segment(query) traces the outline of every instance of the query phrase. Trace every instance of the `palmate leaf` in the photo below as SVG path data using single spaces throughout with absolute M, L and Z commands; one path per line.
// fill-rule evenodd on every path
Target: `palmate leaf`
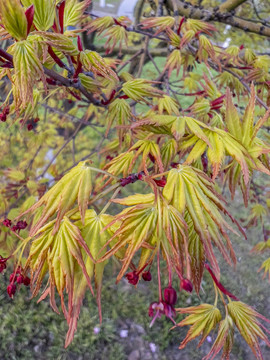
M 250 347 L 255 356 L 259 360 L 263 360 L 260 347 L 259 340 L 263 340 L 270 347 L 270 342 L 268 338 L 262 329 L 266 330 L 264 326 L 259 322 L 258 318 L 269 322 L 269 320 L 264 317 L 257 312 L 249 306 L 239 301 L 230 301 L 228 305 L 228 312 L 244 339 Z
M 118 175 L 122 173 L 124 177 L 128 176 L 129 172 L 129 170 L 133 162 L 134 158 L 134 151 L 129 151 L 131 152 L 122 153 L 116 157 L 112 159 L 109 163 L 105 165 L 104 170 L 106 170 L 110 173 L 117 176 Z
M 188 325 L 192 325 L 191 326 L 185 338 L 179 347 L 179 349 L 183 349 L 189 341 L 194 339 L 202 334 L 202 337 L 200 341 L 198 346 L 202 345 L 206 338 L 213 329 L 215 329 L 216 325 L 220 322 L 222 318 L 221 314 L 219 310 L 216 306 L 209 304 L 203 304 L 194 307 L 184 308 L 177 308 L 176 311 L 182 314 L 191 314 L 175 326 L 182 327 Z
M 200 170 L 184 165 L 178 165 L 178 167 L 169 171 L 167 182 L 163 190 L 163 195 L 167 201 L 173 205 L 181 214 L 187 213 L 193 224 L 194 229 L 199 236 L 204 246 L 205 255 L 211 263 L 214 268 L 216 273 L 219 274 L 219 268 L 213 252 L 212 242 L 217 246 L 226 260 L 230 263 L 236 261 L 235 255 L 229 238 L 227 234 L 227 229 L 233 231 L 230 225 L 224 220 L 222 213 L 228 215 L 232 221 L 236 223 L 239 229 L 244 233 L 242 229 L 226 209 L 222 202 L 221 196 L 216 193 L 213 186 L 213 182 Z
M 117 123 L 115 124 L 120 126 L 120 127 L 118 131 L 119 133 L 119 138 L 122 142 L 123 130 L 120 125 L 127 125 L 132 116 L 131 111 L 130 105 L 123 99 L 115 99 L 115 100 L 111 102 L 108 108 L 108 111 L 106 119 L 107 124 L 106 137 L 114 121 L 115 122 Z
M 149 155 L 153 157 L 157 165 L 160 172 L 162 173 L 163 171 L 164 170 L 159 147 L 154 140 L 138 140 L 128 151 L 132 151 L 136 150 L 133 160 L 130 166 L 129 171 L 132 169 L 136 161 L 140 154 L 142 154 L 142 164 L 140 168 L 144 170 L 147 175 L 148 173 L 147 164 L 149 161 Z
M 124 83 L 122 89 L 125 95 L 126 95 L 134 101 L 148 103 L 147 99 L 145 98 L 162 97 L 164 93 L 151 85 L 158 83 L 156 82 L 143 79 L 136 79 L 134 80 L 130 80 Z
M 172 115 L 174 114 L 178 116 L 179 114 L 180 116 L 179 109 L 180 105 L 178 103 L 175 99 L 167 95 L 165 95 L 161 98 L 158 98 L 158 110 L 159 114 L 167 113 L 168 115 Z
M 162 162 L 164 166 L 165 170 L 168 167 L 173 160 L 177 152 L 177 142 L 174 140 L 176 139 L 170 139 L 163 144 L 161 148 L 161 154 Z
M 247 167 L 243 168 L 244 163 L 239 157 L 233 156 L 230 152 L 233 148 L 233 144 L 227 142 L 227 147 L 226 149 L 230 155 L 234 157 L 241 167 L 244 175 L 244 182 L 241 186 L 245 202 L 247 206 L 249 174 L 254 170 L 257 170 L 265 173 L 269 175 L 270 173 L 269 169 L 263 163 L 261 158 L 262 154 L 266 154 L 270 152 L 270 147 L 261 140 L 257 136 L 259 130 L 267 120 L 269 118 L 270 108 L 261 119 L 260 118 L 256 124 L 254 121 L 255 99 L 255 89 L 252 83 L 251 90 L 251 96 L 243 117 L 242 121 L 240 121 L 237 111 L 233 104 L 230 91 L 227 88 L 226 97 L 226 105 L 225 124 L 228 130 L 238 141 L 245 149 Z M 234 160 L 227 168 L 227 178 L 229 179 L 230 189 L 233 197 L 235 191 L 236 185 L 241 182 L 240 174 L 236 163 Z
M 142 29 L 157 28 L 158 28 L 155 34 L 156 35 L 163 31 L 164 31 L 168 28 L 170 28 L 174 26 L 175 22 L 175 18 L 170 16 L 165 16 L 163 17 L 151 17 L 146 19 L 141 22 Z
M 117 231 L 115 232 L 110 241 L 112 241 L 117 238 L 118 240 L 106 254 L 100 259 L 103 261 L 109 258 L 121 249 L 126 247 L 128 244 L 125 254 L 122 267 L 117 277 L 116 281 L 119 282 L 128 268 L 136 252 L 147 242 L 152 238 L 157 227 L 158 219 L 158 209 L 151 203 L 149 204 L 143 204 L 134 206 L 125 210 L 117 216 L 116 215 L 115 221 L 122 221 L 122 223 Z
M 54 234 L 54 220 L 46 225 L 37 233 L 32 242 L 28 258 L 26 262 L 25 269 L 30 268 L 31 276 L 32 292 L 33 296 L 37 295 L 41 287 L 45 275 L 49 272 L 49 284 L 44 291 L 39 300 L 43 300 L 48 295 L 50 295 L 50 302 L 53 309 L 58 312 L 55 300 L 55 286 L 61 298 L 62 309 L 69 326 L 69 331 L 67 335 L 67 339 L 73 336 L 82 299 L 80 297 L 81 294 L 76 292 L 77 288 L 78 276 L 82 284 L 86 284 L 93 293 L 91 282 L 91 272 L 86 267 L 86 254 L 91 257 L 91 254 L 86 243 L 81 234 L 79 228 L 65 216 L 60 225 L 58 232 Z M 64 291 L 66 291 L 68 298 L 68 309 L 66 309 L 64 298 Z
M 31 211 L 31 213 L 40 207 L 44 206 L 42 213 L 38 221 L 33 226 L 30 232 L 30 236 L 35 235 L 39 228 L 43 226 L 49 219 L 53 215 L 57 214 L 57 217 L 55 225 L 55 230 L 56 232 L 63 217 L 67 211 L 71 209 L 74 204 L 77 200 L 81 215 L 82 221 L 84 221 L 85 213 L 92 190 L 92 168 L 88 166 L 86 161 L 81 162 L 64 176 L 34 205 L 24 213 L 21 216 Z
M 91 0 L 77 1 L 79 0 L 66 0 L 65 2 L 64 17 L 64 26 L 66 27 L 70 26 L 74 26 L 80 22 L 84 16 L 84 12 L 91 3 Z
M 96 297 L 99 311 L 100 321 L 102 320 L 101 305 L 101 295 L 102 281 L 104 268 L 107 262 L 106 261 L 99 263 L 93 262 L 93 259 L 96 260 L 105 253 L 106 250 L 100 251 L 112 234 L 110 230 L 102 231 L 104 227 L 108 225 L 112 221 L 113 217 L 105 214 L 99 215 L 98 216 L 94 210 L 87 210 L 85 216 L 85 223 L 83 224 L 80 218 L 80 214 L 78 213 L 72 216 L 72 220 L 77 220 L 75 224 L 80 230 L 82 236 L 90 251 L 92 258 L 83 250 L 82 251 L 83 259 L 87 273 L 90 279 L 95 279 Z M 87 280 L 83 273 L 82 269 L 79 264 L 75 264 L 75 269 L 72 305 L 72 313 L 69 324 L 69 329 L 66 337 L 65 348 L 69 345 L 73 339 L 77 327 L 77 323 L 83 299 L 88 286 Z
M 259 270 L 259 271 L 264 270 L 263 278 L 265 278 L 267 275 L 268 273 L 269 283 L 270 281 L 270 258 L 269 258 L 265 260 L 262 264 Z M 269 243 L 269 240 L 268 241 Z
M 15 43 L 12 48 L 13 56 L 14 71 L 13 80 L 14 80 L 13 87 L 13 94 L 15 99 L 16 107 L 22 106 L 24 109 L 29 103 L 33 103 L 33 90 L 35 85 L 41 77 L 45 85 L 45 78 L 42 65 L 38 57 L 34 48 L 31 43 L 27 40 L 23 40 Z
M 210 128 L 202 122 L 191 117 L 182 116 L 162 115 L 154 115 L 150 117 L 137 122 L 134 127 L 145 125 L 152 125 L 157 127 L 161 127 L 166 126 L 174 137 L 177 142 L 184 137 L 184 135 L 194 134 L 205 142 L 211 147 L 208 139 L 202 128 Z
M 77 48 L 73 42 L 72 39 L 67 36 L 63 34 L 58 33 L 42 32 L 41 31 L 36 34 L 40 34 L 43 38 L 47 44 L 61 52 L 65 54 L 67 54 L 71 56 L 75 56 L 79 54 L 79 52 Z
M 205 252 L 203 244 L 193 227 L 192 221 L 190 218 L 188 222 L 187 218 L 186 220 L 188 228 L 189 243 L 188 244 L 188 251 L 190 258 L 191 276 L 192 282 L 196 291 L 198 295 L 199 293 L 202 279 L 204 271 L 205 256 Z M 188 217 L 188 215 L 185 216 Z
M 223 351 L 221 356 L 221 360 L 229 360 L 230 356 L 230 353 L 233 345 L 234 339 L 234 328 L 232 318 L 228 315 L 220 322 L 217 336 L 210 351 L 203 359 L 204 360 L 214 359 L 214 358 L 221 350 L 223 347 Z
M 53 0 L 22 0 L 22 2 L 25 7 L 30 7 L 33 3 L 34 7 L 34 19 L 33 21 L 35 26 L 37 30 L 41 31 L 45 31 L 49 30 L 52 26 L 54 22 L 55 14 L 55 1 Z
M 223 163 L 224 163 L 226 156 L 230 155 L 234 159 L 234 163 L 240 165 L 243 176 L 244 182 L 246 185 L 249 181 L 250 176 L 249 173 L 249 168 L 252 167 L 257 169 L 257 166 L 245 147 L 232 136 L 224 130 L 216 128 L 211 129 L 207 128 L 203 129 L 204 136 L 208 138 L 207 145 L 210 144 L 210 147 L 207 149 L 206 144 L 203 144 L 204 139 L 196 134 L 193 135 L 184 139 L 179 148 L 184 151 L 193 147 L 188 156 L 184 164 L 190 164 L 200 158 L 204 151 L 207 151 L 207 156 L 213 168 L 213 179 L 217 176 Z
M 106 78 L 113 78 L 117 80 L 118 80 L 118 78 L 115 72 L 110 68 L 105 61 L 97 52 L 88 50 L 86 50 L 80 52 L 79 57 L 81 62 L 85 68 L 87 70 L 92 72 L 96 75 L 100 75 Z
M 17 40 L 22 40 L 26 39 L 27 35 L 27 20 L 23 9 L 19 0 L 0 0 L 0 8 L 1 22 L 6 30 L 7 30 L 9 34 Z
M 165 259 L 175 269 L 178 274 L 183 272 L 184 267 L 189 261 L 189 257 L 187 249 L 187 230 L 185 222 L 180 213 L 173 207 L 159 197 L 156 200 L 154 194 L 136 194 L 125 198 L 112 201 L 122 205 L 130 206 L 115 217 L 115 219 L 111 224 L 117 221 L 121 224 L 108 243 L 114 242 L 110 250 L 100 259 L 103 261 L 109 258 L 121 249 L 124 250 L 123 263 L 122 268 L 117 277 L 117 282 L 121 279 L 125 272 L 128 268 L 136 252 L 141 251 L 139 263 L 139 269 L 143 268 L 155 256 L 156 251 L 160 248 Z

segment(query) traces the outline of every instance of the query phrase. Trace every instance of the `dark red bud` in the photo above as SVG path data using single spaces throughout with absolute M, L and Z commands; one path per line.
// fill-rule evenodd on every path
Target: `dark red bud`
M 164 187 L 166 185 L 166 181 L 167 181 L 165 177 L 161 178 L 163 179 L 158 180 L 154 179 L 154 180 L 157 185 L 157 186 L 162 187 Z
M 132 271 L 134 272 L 130 272 L 126 274 L 126 277 L 129 283 L 133 285 L 136 285 L 138 283 L 139 279 L 139 277 L 137 273 L 135 272 L 137 271 Z
M 12 223 L 10 219 L 6 219 L 3 221 L 3 225 L 7 227 L 9 227 L 13 224 Z
M 32 121 L 35 123 L 39 122 L 40 121 L 39 117 L 37 117 Z
M 182 289 L 188 292 L 192 292 L 193 288 L 193 286 L 190 280 L 189 280 L 185 278 L 184 277 L 181 281 L 181 284 L 180 285 Z
M 33 125 L 32 124 L 28 124 L 27 127 L 28 131 L 34 130 L 33 129 Z
M 25 286 L 29 286 L 30 282 L 30 278 L 27 276 L 25 277 L 24 278 L 23 283 Z
M 150 271 L 146 271 L 142 273 L 142 277 L 144 281 L 151 281 L 152 279 L 151 272 Z
M 164 301 L 169 305 L 174 306 L 176 304 L 177 300 L 177 295 L 176 291 L 173 287 L 169 286 L 168 287 L 164 289 Z
M 24 283 L 24 276 L 23 275 L 19 275 L 17 278 L 17 283 L 20 284 Z
M 26 228 L 27 226 L 28 225 L 26 221 L 21 220 L 19 221 L 18 221 L 16 225 L 17 229 L 22 230 Z
M 11 283 L 15 281 L 16 281 L 16 279 L 17 275 L 15 273 L 11 273 L 10 275 L 9 282 Z
M 13 296 L 16 292 L 16 285 L 14 284 L 9 284 L 7 287 L 7 292 L 10 298 L 14 297 Z
M 6 264 L 4 263 L 0 263 L 0 273 L 2 273 L 6 268 Z

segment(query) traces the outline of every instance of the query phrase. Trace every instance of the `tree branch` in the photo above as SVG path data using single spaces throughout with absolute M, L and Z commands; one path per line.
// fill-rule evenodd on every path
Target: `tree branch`
M 245 2 L 247 2 L 247 0 L 228 0 L 219 6 L 219 11 L 226 11 L 228 12 L 233 10 Z
M 234 27 L 244 30 L 246 32 L 250 32 L 258 34 L 264 36 L 270 37 L 270 28 L 266 27 L 261 23 L 256 23 L 233 16 L 228 12 L 221 12 L 219 8 L 215 9 L 211 8 L 207 10 L 201 7 L 196 7 L 189 3 L 179 0 L 175 0 L 176 2 L 179 14 L 187 18 L 191 18 L 206 21 L 215 21 L 233 26 Z M 170 10 L 174 12 L 173 1 L 171 0 L 167 0 L 167 5 Z

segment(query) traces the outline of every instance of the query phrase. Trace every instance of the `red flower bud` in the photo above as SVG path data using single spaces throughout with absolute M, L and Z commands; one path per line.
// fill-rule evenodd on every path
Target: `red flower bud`
M 158 180 L 154 179 L 154 180 L 157 185 L 157 186 L 162 187 L 164 187 L 165 186 L 167 181 L 165 177 L 161 178 L 163 179 Z
M 136 285 L 138 283 L 139 279 L 139 277 L 137 273 L 135 272 L 137 271 L 132 271 L 134 272 L 130 272 L 126 274 L 126 277 L 129 283 L 133 285 Z
M 152 279 L 152 277 L 150 271 L 146 271 L 142 273 L 142 277 L 144 281 L 151 281 Z
M 26 286 L 29 286 L 30 282 L 30 278 L 27 276 L 25 277 L 24 278 L 23 284 Z
M 10 298 L 14 297 L 13 296 L 16 292 L 16 285 L 14 284 L 9 284 L 7 288 L 7 292 Z
M 15 281 L 16 281 L 16 279 L 17 275 L 15 273 L 11 273 L 10 275 L 9 282 L 11 283 Z
M 28 131 L 34 130 L 33 129 L 33 125 L 32 124 L 28 124 L 27 127 Z
M 19 275 L 17 278 L 17 283 L 20 284 L 24 283 L 24 276 L 23 275 Z
M 10 227 L 12 223 L 10 219 L 6 219 L 3 221 L 3 225 L 7 227 Z
M 169 286 L 168 287 L 164 289 L 164 301 L 169 305 L 175 306 L 174 305 L 176 304 L 177 300 L 177 295 L 176 291 L 173 287 Z
M 2 273 L 6 268 L 6 264 L 4 263 L 0 263 L 0 273 Z
M 184 277 L 181 281 L 181 284 L 180 285 L 182 289 L 188 292 L 192 292 L 193 288 L 193 286 L 190 280 L 189 280 L 185 278 Z
M 20 220 L 21 221 L 18 221 L 16 225 L 17 229 L 22 230 L 26 228 L 28 224 L 26 223 L 28 222 L 24 221 Z

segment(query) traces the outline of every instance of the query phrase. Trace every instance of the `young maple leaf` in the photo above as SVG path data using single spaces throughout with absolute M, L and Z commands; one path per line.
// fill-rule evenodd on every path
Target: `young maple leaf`
M 165 16 L 163 17 L 151 17 L 144 20 L 140 24 L 142 29 L 157 28 L 158 28 L 155 34 L 156 35 L 157 35 L 161 32 L 166 30 L 167 28 L 171 28 L 174 26 L 175 22 L 175 17 Z
M 19 0 L 7 0 L 3 1 L 0 1 L 0 7 L 1 23 L 8 33 L 17 40 L 25 40 L 27 36 L 27 21 L 25 13 L 23 9 Z
M 232 318 L 228 315 L 221 321 L 220 322 L 217 336 L 214 342 L 210 351 L 203 359 L 204 360 L 214 359 L 216 356 L 221 350 L 223 347 L 223 351 L 221 356 L 221 360 L 229 360 L 231 350 L 233 345 L 234 339 L 234 326 Z
M 234 195 L 236 186 L 237 183 L 241 183 L 241 187 L 244 197 L 245 204 L 247 205 L 249 190 L 248 184 L 250 175 L 254 169 L 270 175 L 270 170 L 262 163 L 262 156 L 270 152 L 270 147 L 257 136 L 258 132 L 269 117 L 270 113 L 270 109 L 266 112 L 264 116 L 254 123 L 255 99 L 255 88 L 252 83 L 250 100 L 246 108 L 242 121 L 241 122 L 237 111 L 233 103 L 231 94 L 229 89 L 227 89 L 226 96 L 226 103 L 225 124 L 230 134 L 244 147 L 246 154 L 245 159 L 244 159 L 247 164 L 245 171 L 242 166 L 244 161 L 238 161 L 236 157 L 235 159 L 238 163 L 234 161 L 231 162 L 226 169 L 226 176 L 229 180 L 229 186 L 232 196 Z M 244 176 L 244 183 L 241 182 L 240 174 L 238 170 L 240 163 Z M 232 146 L 227 148 L 227 150 L 234 148 Z
M 40 61 L 36 50 L 29 40 L 23 40 L 15 43 L 12 48 L 13 56 L 14 71 L 13 80 L 14 80 L 13 87 L 13 95 L 15 100 L 16 108 L 20 107 L 26 108 L 30 101 L 33 105 L 33 94 L 35 83 L 36 85 L 41 77 L 46 89 L 46 84 L 45 77 L 42 65 Z
M 83 222 L 84 220 L 85 213 L 92 190 L 92 169 L 85 161 L 80 163 L 65 175 L 35 204 L 24 213 L 21 216 L 28 212 L 32 212 L 38 208 L 44 206 L 41 215 L 30 231 L 30 236 L 33 236 L 37 232 L 39 228 L 43 226 L 50 217 L 57 214 L 57 219 L 55 225 L 55 231 L 57 231 L 62 219 L 68 210 L 69 211 L 77 200 Z
M 178 165 L 177 168 L 170 170 L 167 178 L 167 182 L 163 190 L 163 195 L 167 201 L 171 204 L 182 214 L 188 214 L 188 218 L 192 221 L 194 229 L 199 236 L 203 244 L 206 255 L 213 267 L 216 274 L 219 274 L 219 269 L 216 258 L 214 254 L 211 242 L 213 241 L 229 264 L 237 261 L 229 238 L 227 234 L 227 229 L 234 231 L 228 223 L 224 219 L 222 213 L 227 214 L 232 221 L 236 223 L 240 231 L 244 234 L 242 229 L 229 213 L 223 204 L 221 198 L 214 189 L 212 181 L 200 170 L 184 165 Z M 225 239 L 226 246 L 222 243 Z
M 268 322 L 270 321 L 249 306 L 239 301 L 230 301 L 227 306 L 228 312 L 239 331 L 247 343 L 250 347 L 255 356 L 259 360 L 263 360 L 259 342 L 259 339 L 263 340 L 270 347 L 270 342 L 263 330 L 267 331 L 263 325 L 259 322 L 258 318 Z
M 194 339 L 202 334 L 202 337 L 198 345 L 201 346 L 204 341 L 211 331 L 215 329 L 216 325 L 220 322 L 222 318 L 221 314 L 219 310 L 216 306 L 209 304 L 203 304 L 194 307 L 184 308 L 180 308 L 174 309 L 178 312 L 182 314 L 191 314 L 175 326 L 182 327 L 188 325 L 192 325 L 191 326 L 185 338 L 180 345 L 178 349 L 183 349 L 189 341 Z
M 125 95 L 126 95 L 133 100 L 137 102 L 141 102 L 148 103 L 148 102 L 145 98 L 163 97 L 163 92 L 152 86 L 150 85 L 155 84 L 158 82 L 141 79 L 133 79 L 135 80 L 130 80 L 124 83 L 122 89 Z
M 111 28 L 115 23 L 113 17 L 109 16 L 104 16 L 106 17 L 100 17 L 93 20 L 91 20 L 90 24 L 86 26 L 86 28 L 84 29 L 88 30 L 88 34 L 89 33 L 96 31 L 99 35 L 104 31 L 107 29 Z
M 181 53 L 179 49 L 175 49 L 168 55 L 165 67 L 165 69 L 168 69 L 168 76 L 170 77 L 173 70 L 176 69 L 176 73 L 178 77 L 179 73 L 179 72 L 181 68 L 182 60 Z

